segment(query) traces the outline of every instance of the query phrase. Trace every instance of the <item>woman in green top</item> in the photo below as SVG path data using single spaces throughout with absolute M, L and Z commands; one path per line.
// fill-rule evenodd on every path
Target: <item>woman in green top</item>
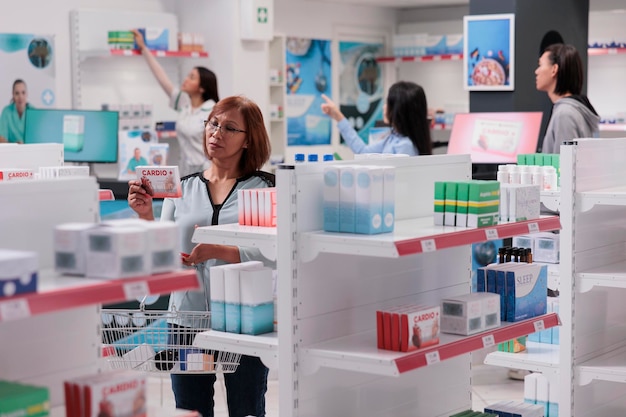
M 0 143 L 23 143 L 24 138 L 25 118 L 25 109 L 30 106 L 27 102 L 27 90 L 25 82 L 21 78 L 14 81 L 12 89 L 12 98 L 11 103 L 4 108 L 0 116 Z

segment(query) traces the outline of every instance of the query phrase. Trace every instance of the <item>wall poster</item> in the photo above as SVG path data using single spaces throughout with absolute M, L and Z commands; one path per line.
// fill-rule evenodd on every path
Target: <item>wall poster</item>
M 18 79 L 24 80 L 27 88 L 27 102 L 31 105 L 39 108 L 54 107 L 56 102 L 55 59 L 56 53 L 53 36 L 49 35 L 5 33 L 0 33 L 0 110 L 10 103 L 12 99 L 12 85 Z
M 514 14 L 495 14 L 491 15 L 476 15 L 464 16 L 464 49 L 463 53 L 464 67 L 464 86 L 466 90 L 475 91 L 495 91 L 499 90 L 510 91 L 514 90 Z
M 332 90 L 331 79 L 331 57 L 330 40 L 287 37 L 286 42 L 286 87 L 287 93 L 286 106 L 288 146 L 325 145 L 331 145 L 331 119 L 322 113 L 321 106 L 323 102 L 322 94 L 330 95 Z
M 339 76 L 339 97 L 336 101 L 341 111 L 351 123 L 365 143 L 384 138 L 384 134 L 375 134 L 373 130 L 376 120 L 383 120 L 382 111 L 384 102 L 383 67 L 376 61 L 376 57 L 383 55 L 384 47 L 383 43 L 372 43 L 343 41 L 338 44 L 341 61 L 341 66 Z

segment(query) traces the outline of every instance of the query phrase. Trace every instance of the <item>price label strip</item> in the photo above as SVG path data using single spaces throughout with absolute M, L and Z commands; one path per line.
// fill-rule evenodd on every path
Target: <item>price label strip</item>
M 545 330 L 545 324 L 543 320 L 539 320 L 533 323 L 534 325 L 535 332 L 537 332 Z
M 495 240 L 499 239 L 499 237 L 497 229 L 490 228 L 485 230 L 486 238 L 488 240 Z
M 491 334 L 489 335 L 487 335 L 482 338 L 483 346 L 484 348 L 491 347 L 495 345 L 495 339 L 493 335 Z
M 20 319 L 30 317 L 31 314 L 28 302 L 26 299 L 20 299 L 16 300 L 13 300 L 0 303 L 0 321 L 7 321 Z
M 123 288 L 126 300 L 134 300 L 143 298 L 145 296 L 150 294 L 148 285 L 146 281 L 138 281 L 124 284 Z
M 441 361 L 439 353 L 439 351 L 433 351 L 425 354 L 426 361 L 427 365 L 432 365 L 440 362 Z
M 429 252 L 433 252 L 437 250 L 435 240 L 433 239 L 426 239 L 421 241 L 422 252 L 426 253 Z

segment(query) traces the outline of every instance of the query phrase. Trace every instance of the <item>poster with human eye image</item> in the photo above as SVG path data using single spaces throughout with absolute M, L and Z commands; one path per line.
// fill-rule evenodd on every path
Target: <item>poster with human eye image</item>
M 339 51 L 341 59 L 341 70 L 339 76 L 339 96 L 337 102 L 342 112 L 366 144 L 381 140 L 389 133 L 389 128 L 375 127 L 377 121 L 382 121 L 384 87 L 383 82 L 383 67 L 377 62 L 376 57 L 383 55 L 383 43 L 350 42 L 344 41 L 339 43 Z
M 327 145 L 331 144 L 331 119 L 322 112 L 321 105 L 324 101 L 320 95 L 324 94 L 331 96 L 332 91 L 331 74 L 331 44 L 329 40 L 288 37 L 286 41 L 286 106 L 288 146 Z
M 493 15 L 476 15 L 464 16 L 464 50 L 463 54 L 464 66 L 464 86 L 467 91 L 495 91 L 499 90 L 510 91 L 514 90 L 514 14 L 495 14 Z

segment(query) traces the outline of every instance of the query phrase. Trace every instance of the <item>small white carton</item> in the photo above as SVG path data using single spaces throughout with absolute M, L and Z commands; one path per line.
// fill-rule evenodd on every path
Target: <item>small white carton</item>
M 99 226 L 94 223 L 65 223 L 56 226 L 53 231 L 53 236 L 55 263 L 55 270 L 60 273 L 65 274 L 85 275 L 86 271 L 86 232 Z
M 150 257 L 148 249 L 147 232 L 145 228 L 136 226 L 118 227 L 101 226 L 86 231 L 87 246 L 86 261 L 86 275 L 95 278 L 121 278 L 145 275 L 149 274 Z

